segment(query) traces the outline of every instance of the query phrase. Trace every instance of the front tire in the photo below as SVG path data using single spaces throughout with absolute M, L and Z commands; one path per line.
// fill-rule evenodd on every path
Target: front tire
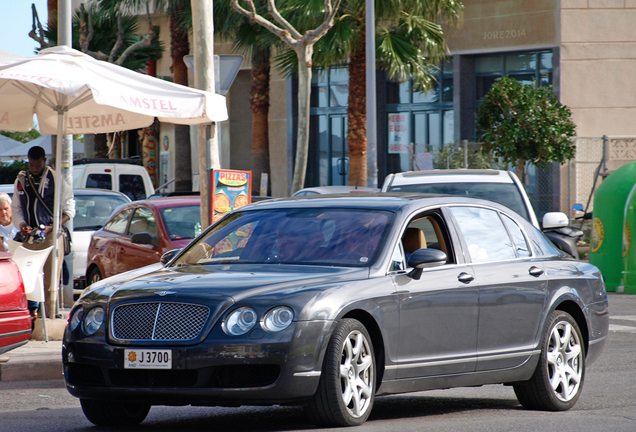
M 528 382 L 514 384 L 514 391 L 519 401 L 525 408 L 552 411 L 563 411 L 572 408 L 577 401 L 582 390 L 585 374 L 585 348 L 581 332 L 575 320 L 566 312 L 557 310 L 551 314 L 543 334 L 540 359 L 534 374 Z
M 147 416 L 151 407 L 150 405 L 96 400 L 84 399 L 80 399 L 82 409 L 87 419 L 92 423 L 98 426 L 130 426 L 140 424 Z
M 313 423 L 322 426 L 353 426 L 360 425 L 368 419 L 374 402 L 375 390 L 376 366 L 373 348 L 370 336 L 363 324 L 354 319 L 342 319 L 336 328 L 330 340 L 325 356 L 324 364 L 317 392 L 310 403 L 305 409 L 306 414 Z

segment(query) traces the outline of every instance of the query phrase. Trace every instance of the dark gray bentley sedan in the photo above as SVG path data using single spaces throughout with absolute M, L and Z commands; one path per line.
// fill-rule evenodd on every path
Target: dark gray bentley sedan
M 73 307 L 63 342 L 64 375 L 69 392 L 80 399 L 85 416 L 96 425 L 136 424 L 144 420 L 152 405 L 302 405 L 315 425 L 358 426 L 370 416 L 375 396 L 432 389 L 500 383 L 512 386 L 521 404 L 527 408 L 553 411 L 570 409 L 581 395 L 587 366 L 600 355 L 608 332 L 608 302 L 601 275 L 595 266 L 565 257 L 531 224 L 498 203 L 470 198 L 397 194 L 342 195 L 266 201 L 235 211 L 212 226 L 182 250 L 166 253 L 161 265 L 106 279 L 90 287 Z

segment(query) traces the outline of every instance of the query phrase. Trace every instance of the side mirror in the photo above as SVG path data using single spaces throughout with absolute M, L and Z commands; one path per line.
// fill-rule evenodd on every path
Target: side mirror
M 150 233 L 144 232 L 140 232 L 142 233 L 137 233 L 132 236 L 130 241 L 134 244 L 147 244 L 155 246 L 159 246 L 159 238 L 151 235 Z
M 160 259 L 160 262 L 162 266 L 166 266 L 172 259 L 175 255 L 181 251 L 181 249 L 173 249 L 163 254 Z
M 543 215 L 542 225 L 543 229 L 548 229 L 559 228 L 564 227 L 569 225 L 569 219 L 564 213 L 560 212 L 550 212 Z
M 445 265 L 447 262 L 448 257 L 443 251 L 436 249 L 422 248 L 424 249 L 419 249 L 413 252 L 409 258 L 408 262 L 408 266 L 414 268 L 408 275 L 412 278 L 418 280 L 420 279 L 423 269 Z

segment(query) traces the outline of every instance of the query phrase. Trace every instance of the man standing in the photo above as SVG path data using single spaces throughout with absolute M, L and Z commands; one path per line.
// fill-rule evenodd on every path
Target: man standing
M 12 218 L 11 199 L 9 195 L 3 192 L 0 192 L 0 251 L 8 251 L 8 240 L 13 240 L 18 231 L 12 222 Z
M 14 187 L 14 197 L 12 205 L 14 225 L 18 228 L 23 236 L 28 239 L 34 227 L 44 227 L 45 239 L 41 243 L 25 241 L 22 246 L 32 250 L 38 250 L 45 249 L 54 244 L 52 233 L 54 219 L 53 215 L 56 174 L 50 167 L 46 166 L 46 158 L 44 149 L 39 146 L 33 146 L 28 153 L 28 170 L 19 172 Z M 58 260 L 57 281 L 51 287 L 51 277 L 53 257 L 51 253 L 46 261 L 44 269 L 45 303 L 46 315 L 51 318 L 55 317 L 57 295 L 63 260 L 63 256 Z M 62 183 L 61 210 L 61 220 L 62 226 L 75 216 L 75 203 L 72 190 L 68 185 Z M 63 240 L 61 236 L 55 249 L 63 252 Z

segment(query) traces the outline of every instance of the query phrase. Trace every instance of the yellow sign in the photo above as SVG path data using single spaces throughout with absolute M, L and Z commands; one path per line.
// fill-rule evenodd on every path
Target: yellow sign
M 592 230 L 591 237 L 591 252 L 597 252 L 600 248 L 603 242 L 604 236 L 604 229 L 602 221 L 596 216 L 593 220 Z
M 622 258 L 626 257 L 629 251 L 631 243 L 631 229 L 627 221 L 624 222 L 623 243 L 623 247 Z

